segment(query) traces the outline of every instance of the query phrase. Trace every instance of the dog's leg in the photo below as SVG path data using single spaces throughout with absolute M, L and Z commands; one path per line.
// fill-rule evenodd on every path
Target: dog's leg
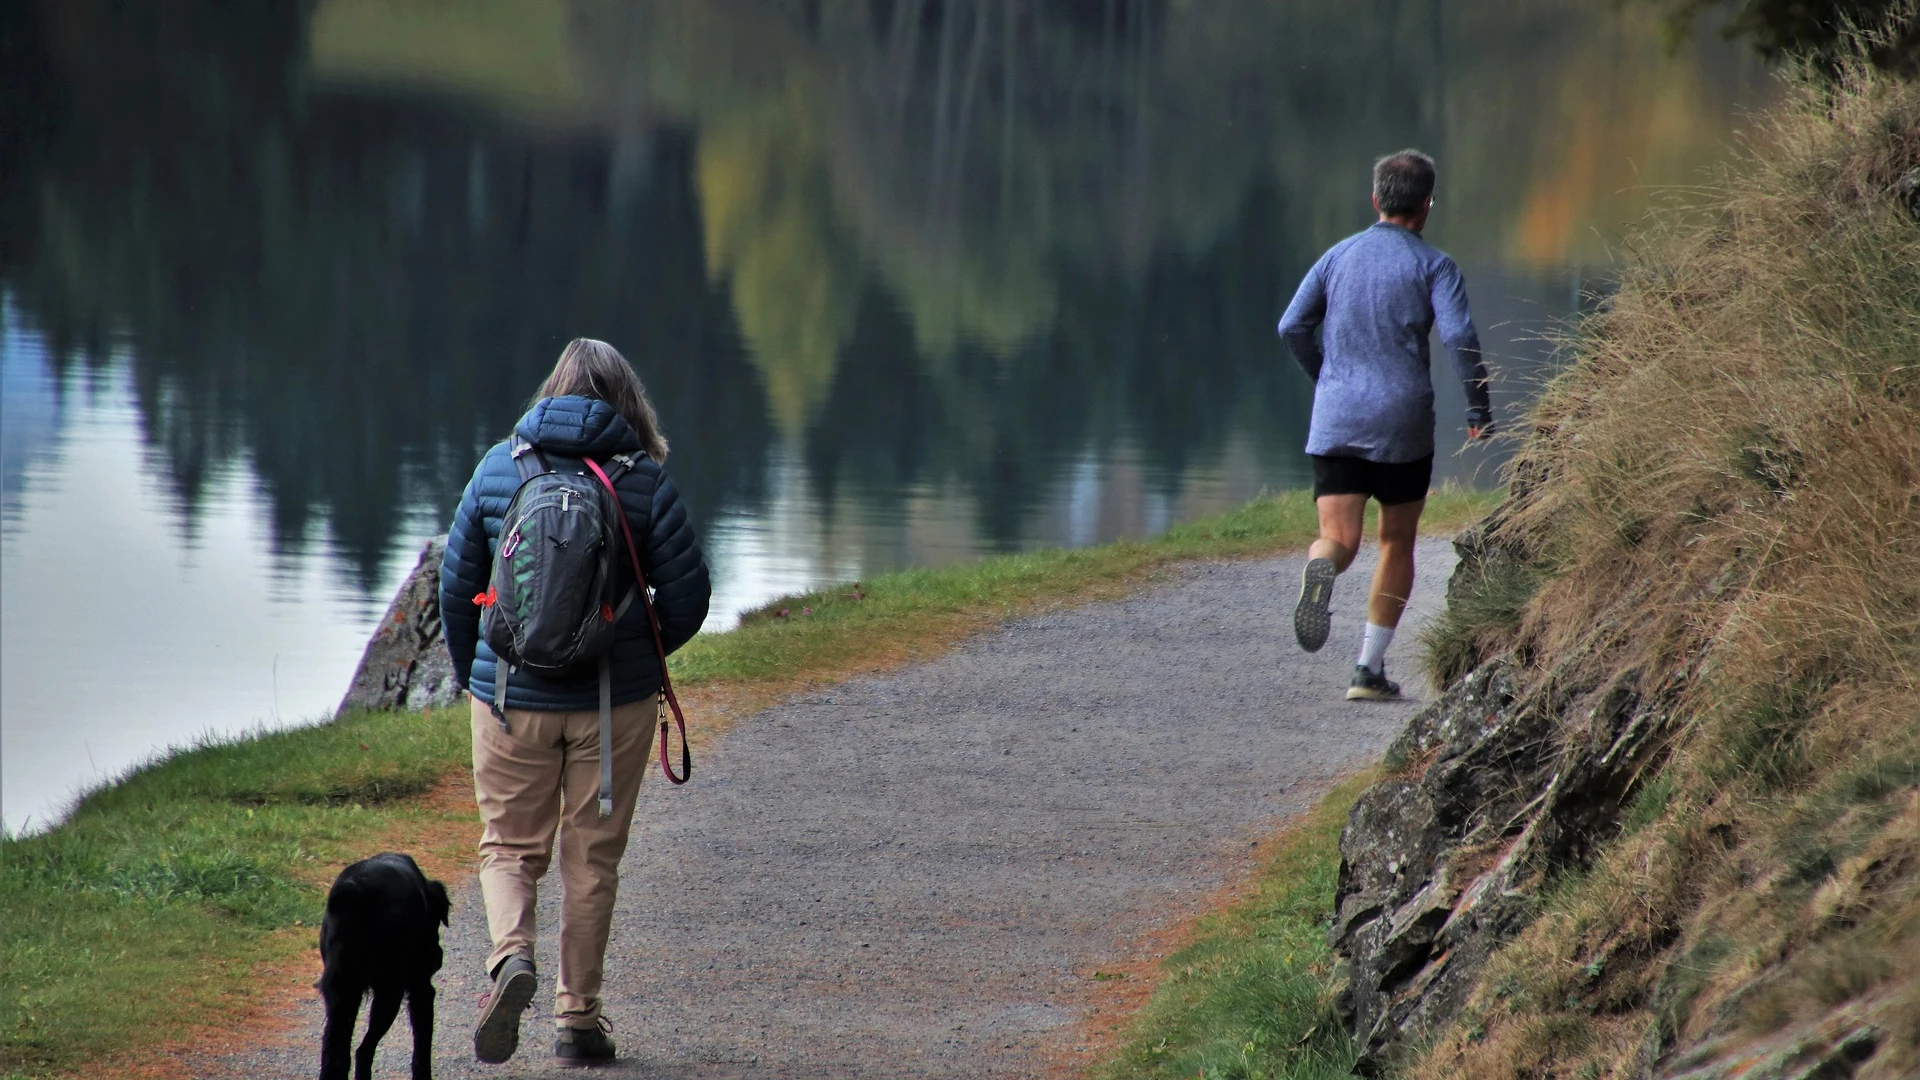
M 356 986 L 350 994 L 348 988 L 322 982 L 322 994 L 326 1009 L 326 1017 L 322 1040 L 320 1080 L 348 1080 L 350 1055 L 352 1048 L 352 1036 L 364 991 Z
M 376 1044 L 389 1030 L 398 1015 L 402 994 L 395 990 L 377 989 L 369 1011 L 369 1020 L 367 1032 L 355 1055 L 355 1080 L 372 1080 L 372 1068 Z
M 431 1080 L 432 1036 L 433 1038 L 435 989 L 429 981 L 423 980 L 408 992 L 409 1017 L 413 1038 L 412 1080 Z

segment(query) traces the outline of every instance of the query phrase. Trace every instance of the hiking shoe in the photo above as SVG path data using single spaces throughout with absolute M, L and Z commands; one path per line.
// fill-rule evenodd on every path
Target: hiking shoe
M 594 1027 L 582 1028 L 563 1026 L 558 1029 L 555 1045 L 555 1057 L 561 1066 L 590 1066 L 611 1063 L 615 1058 L 615 1046 L 611 1037 L 612 1025 L 606 1017 L 599 1016 Z
M 528 958 L 516 955 L 502 962 L 494 977 L 493 989 L 482 998 L 479 1021 L 474 1032 L 474 1050 L 476 1058 L 482 1063 L 495 1064 L 506 1062 L 517 1050 L 521 1014 L 530 1006 L 536 987 L 535 967 Z
M 1384 701 L 1401 699 L 1401 689 L 1398 684 L 1387 679 L 1383 672 L 1376 674 L 1363 664 L 1358 664 L 1346 694 L 1346 700 L 1365 700 Z
M 1308 561 L 1303 571 L 1301 592 L 1294 615 L 1294 627 L 1297 640 L 1302 649 L 1308 652 L 1316 652 L 1324 645 L 1329 635 L 1331 623 L 1330 606 L 1334 583 L 1337 573 L 1331 559 L 1316 558 Z

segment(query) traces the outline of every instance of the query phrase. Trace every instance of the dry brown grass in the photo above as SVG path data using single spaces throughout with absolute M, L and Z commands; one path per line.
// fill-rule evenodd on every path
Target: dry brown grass
M 1649 1041 L 1670 1046 L 1707 1036 L 1757 1039 L 1868 1002 L 1906 1050 L 1886 1050 L 1872 1067 L 1886 1075 L 1912 1064 L 1920 1032 L 1920 579 L 1920 220 L 1896 188 L 1920 163 L 1920 87 L 1853 69 L 1838 86 L 1805 82 L 1795 102 L 1762 122 L 1747 156 L 1716 180 L 1712 207 L 1657 219 L 1632 247 L 1616 297 L 1571 336 L 1571 369 L 1546 392 L 1515 465 L 1515 493 L 1497 533 L 1540 577 L 1515 636 L 1535 693 L 1562 698 L 1627 675 L 1649 692 L 1678 678 L 1685 689 L 1660 805 L 1604 853 L 1584 878 L 1557 890 L 1531 928 L 1492 962 L 1465 1016 L 1412 1070 L 1419 1077 L 1597 1077 L 1635 1075 Z

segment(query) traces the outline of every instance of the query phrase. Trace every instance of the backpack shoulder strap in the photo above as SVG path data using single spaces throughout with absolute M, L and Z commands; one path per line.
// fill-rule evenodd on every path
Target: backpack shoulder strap
M 510 455 L 518 470 L 522 484 L 536 475 L 552 471 L 545 459 L 536 446 L 515 434 L 510 441 Z
M 589 459 L 583 459 L 603 483 L 602 489 L 613 504 L 612 510 L 620 517 L 621 532 L 626 535 L 631 549 L 631 531 L 625 520 L 625 509 L 615 485 L 624 476 L 633 470 L 636 460 L 629 454 L 614 454 L 607 458 L 608 464 L 603 468 L 598 466 Z M 616 618 L 623 617 L 636 596 L 646 589 L 644 578 L 640 576 L 636 551 L 633 561 L 635 581 L 616 608 Z
M 608 457 L 609 466 L 605 471 L 610 482 L 616 482 L 628 472 L 632 471 L 636 464 L 633 456 L 628 454 L 615 454 Z

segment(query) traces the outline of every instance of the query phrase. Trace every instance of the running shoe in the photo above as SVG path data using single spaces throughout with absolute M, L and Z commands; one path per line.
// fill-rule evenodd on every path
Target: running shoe
M 1363 664 L 1358 664 L 1345 696 L 1347 700 L 1391 701 L 1401 699 L 1401 688 L 1398 684 L 1386 678 L 1383 671 L 1377 675 Z
M 1308 561 L 1303 571 L 1301 592 L 1294 615 L 1294 627 L 1298 643 L 1306 652 L 1316 652 L 1325 644 L 1331 629 L 1330 604 L 1337 572 L 1331 559 L 1315 558 Z

